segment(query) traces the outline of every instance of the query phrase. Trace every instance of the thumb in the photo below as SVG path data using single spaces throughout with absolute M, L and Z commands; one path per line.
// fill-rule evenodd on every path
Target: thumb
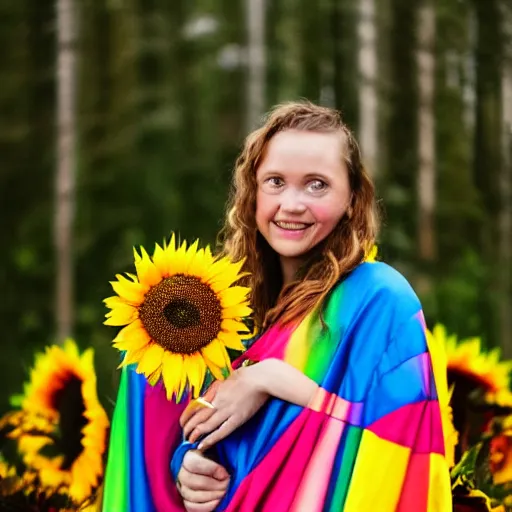
M 190 450 L 185 456 L 183 462 L 183 467 L 191 473 L 212 477 L 218 480 L 223 480 L 229 477 L 229 475 L 224 467 L 217 463 L 209 459 L 196 450 Z
M 221 481 L 229 478 L 229 474 L 225 468 L 219 464 L 215 463 L 216 465 L 215 471 L 212 475 L 212 477 L 216 479 Z

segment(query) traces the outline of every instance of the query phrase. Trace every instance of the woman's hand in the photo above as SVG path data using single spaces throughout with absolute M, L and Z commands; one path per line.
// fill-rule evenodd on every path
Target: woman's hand
M 186 438 L 193 442 L 197 441 L 202 435 L 208 435 L 200 444 L 198 448 L 204 450 L 209 448 L 224 438 L 249 419 L 259 410 L 270 396 L 304 407 L 310 404 L 318 389 L 318 384 L 296 368 L 281 360 L 270 358 L 252 365 L 238 369 L 225 381 L 216 381 L 208 390 L 204 397 L 206 401 L 211 403 L 213 407 L 188 407 L 179 419 Z
M 191 442 L 196 442 L 202 435 L 208 435 L 199 445 L 199 450 L 206 450 L 227 436 L 240 426 L 249 420 L 264 404 L 270 396 L 264 387 L 264 380 L 261 363 L 252 366 L 244 367 L 237 370 L 225 381 L 216 381 L 213 388 L 206 393 L 205 398 L 211 402 L 213 408 L 190 409 L 185 411 L 180 420 L 186 438 Z
M 185 454 L 182 466 L 177 477 L 177 488 L 183 499 L 187 512 L 210 512 L 214 510 L 223 498 L 227 490 L 229 482 L 229 475 L 224 467 L 209 459 L 196 450 L 191 450 Z

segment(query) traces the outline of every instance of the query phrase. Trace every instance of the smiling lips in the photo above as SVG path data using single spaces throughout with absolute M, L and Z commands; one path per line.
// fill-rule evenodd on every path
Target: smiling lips
M 298 222 L 276 221 L 273 222 L 280 228 L 289 231 L 301 231 L 311 226 L 313 224 L 302 223 Z

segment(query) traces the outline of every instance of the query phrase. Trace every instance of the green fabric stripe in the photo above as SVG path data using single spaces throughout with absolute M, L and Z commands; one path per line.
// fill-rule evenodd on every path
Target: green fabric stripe
M 329 508 L 329 512 L 338 512 L 343 509 L 348 492 L 355 462 L 356 457 L 358 452 L 362 435 L 364 429 L 347 425 L 348 430 L 346 434 L 346 439 L 340 468 L 337 479 L 336 488 Z
M 338 324 L 339 314 L 343 297 L 343 286 L 339 286 L 334 289 L 327 302 L 327 305 L 323 313 L 324 322 L 329 326 L 329 329 L 324 329 L 320 320 L 320 316 L 317 312 L 312 319 L 308 331 L 308 339 L 304 342 L 313 344 L 309 348 L 309 356 L 303 373 L 320 384 L 326 372 L 332 361 L 333 353 L 337 349 L 337 345 L 334 341 L 339 335 L 331 329 Z
M 111 429 L 110 442 L 106 472 L 102 508 L 103 512 L 111 512 L 115 511 L 124 512 L 131 512 L 130 507 L 128 482 L 129 466 L 128 419 L 128 370 L 125 366 L 122 370 L 120 382 L 114 414 Z

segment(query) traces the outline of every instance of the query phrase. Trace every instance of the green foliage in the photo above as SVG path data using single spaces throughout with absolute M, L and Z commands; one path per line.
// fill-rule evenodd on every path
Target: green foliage
M 245 2 L 230 0 L 165 1 L 119 0 L 106 2 L 78 1 L 80 22 L 78 127 L 79 131 L 74 259 L 75 263 L 75 338 L 84 346 L 95 347 L 101 398 L 107 410 L 111 411 L 117 383 L 115 352 L 109 346 L 114 332 L 102 325 L 104 310 L 102 299 L 112 294 L 108 281 L 132 266 L 132 245 L 150 246 L 176 229 L 186 238 L 199 237 L 212 244 L 221 225 L 232 167 L 245 135 L 247 33 L 245 25 Z M 379 253 L 414 282 L 420 271 L 429 277 L 430 288 L 420 290 L 429 322 L 440 321 L 462 336 L 479 333 L 490 346 L 501 343 L 496 330 L 496 273 L 495 199 L 499 167 L 498 84 L 502 62 L 496 0 L 487 3 L 480 0 L 436 0 L 437 25 L 435 118 L 438 179 L 436 213 L 438 259 L 426 268 L 418 261 L 416 224 L 417 114 L 417 82 L 416 69 L 417 3 L 406 0 L 377 1 L 379 123 L 380 149 L 378 189 L 385 215 Z M 0 214 L 2 218 L 0 265 L 2 343 L 0 409 L 6 408 L 8 396 L 20 390 L 34 350 L 54 341 L 54 299 L 55 259 L 53 241 L 55 150 L 55 12 L 53 3 L 29 0 L 1 6 L 0 44 L 8 50 L 0 54 L 0 155 Z M 266 3 L 266 104 L 304 97 L 340 108 L 349 126 L 358 130 L 357 0 L 283 0 Z M 483 78 L 475 64 L 485 70 Z

